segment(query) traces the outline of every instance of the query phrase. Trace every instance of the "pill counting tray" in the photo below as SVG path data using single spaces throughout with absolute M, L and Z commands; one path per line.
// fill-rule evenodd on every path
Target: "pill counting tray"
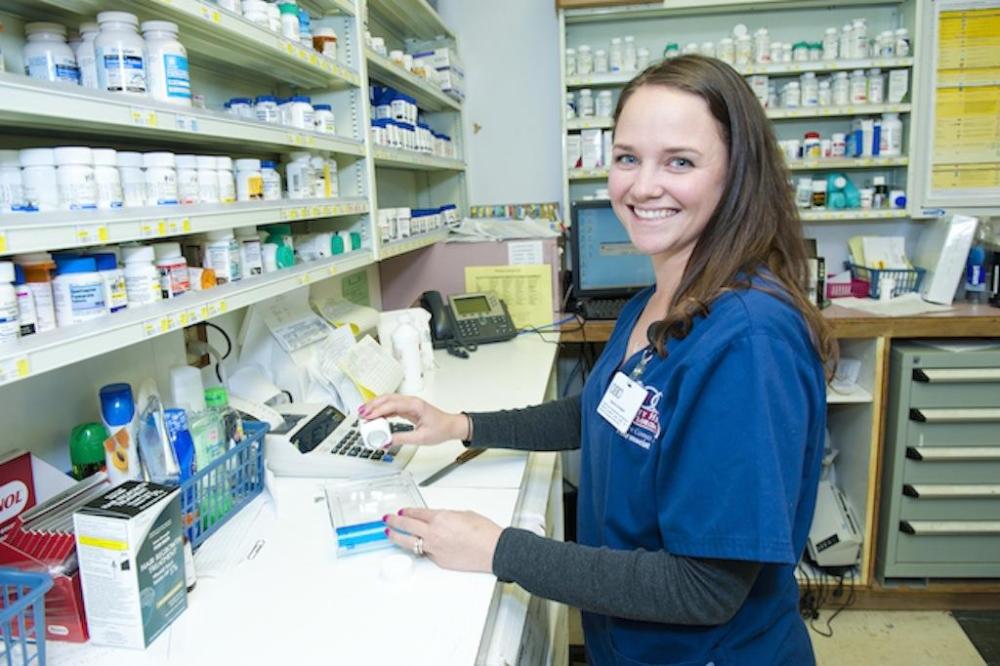
M 386 526 L 382 519 L 384 515 L 397 512 L 403 507 L 426 507 L 425 503 L 411 474 L 403 472 L 390 476 L 339 484 L 326 484 L 325 491 L 327 505 L 337 544 L 337 557 L 386 548 L 393 545 L 385 533 Z

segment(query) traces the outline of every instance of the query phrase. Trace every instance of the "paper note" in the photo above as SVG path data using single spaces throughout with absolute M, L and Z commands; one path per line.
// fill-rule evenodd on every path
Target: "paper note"
M 515 265 L 536 265 L 544 263 L 543 252 L 543 245 L 541 241 L 512 241 L 508 243 L 508 264 Z
M 332 329 L 329 325 L 309 309 L 308 303 L 295 299 L 278 297 L 261 305 L 261 313 L 267 326 L 284 350 L 290 353 L 325 339 Z
M 366 306 L 370 306 L 369 285 L 367 271 L 363 270 L 344 277 L 341 282 L 342 295 L 344 299 L 358 305 Z
M 370 336 L 366 336 L 357 344 L 352 346 L 337 360 L 337 366 L 351 379 L 361 392 L 366 401 L 377 396 L 394 391 L 402 381 L 404 372 L 399 362 Z
M 465 271 L 465 288 L 467 292 L 493 292 L 506 303 L 509 312 L 517 328 L 546 326 L 553 322 L 552 268 L 547 265 L 514 265 L 512 266 L 466 266 Z

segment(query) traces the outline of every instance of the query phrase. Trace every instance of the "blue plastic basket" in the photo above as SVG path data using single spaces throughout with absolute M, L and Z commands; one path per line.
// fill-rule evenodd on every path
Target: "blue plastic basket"
M 267 425 L 254 421 L 244 421 L 245 439 L 222 456 L 181 484 L 181 507 L 187 536 L 193 549 L 198 546 L 260 493 L 264 486 L 264 437 L 268 429 Z
M 0 600 L 0 635 L 3 641 L 3 656 L 8 666 L 34 664 L 38 666 L 45 666 L 44 615 L 44 595 L 52 586 L 52 578 L 44 573 L 22 571 L 10 568 L 0 568 L 0 585 L 2 589 Z M 42 640 L 37 640 L 37 632 L 41 632 Z
M 899 296 L 905 293 L 919 291 L 926 270 L 918 267 L 911 269 L 875 269 L 853 264 L 849 264 L 853 279 L 859 282 L 857 292 L 852 286 L 853 295 L 860 298 L 866 296 L 875 299 L 879 298 L 882 277 L 889 277 L 894 280 L 893 297 Z M 867 293 L 859 293 L 866 288 Z

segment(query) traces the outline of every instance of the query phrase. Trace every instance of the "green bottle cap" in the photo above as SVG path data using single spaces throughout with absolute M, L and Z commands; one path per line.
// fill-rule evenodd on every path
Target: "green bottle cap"
M 70 459 L 72 465 L 84 465 L 98 463 L 103 464 L 105 460 L 104 442 L 110 436 L 106 428 L 102 423 L 91 422 L 78 425 L 72 429 L 70 437 Z
M 290 14 L 298 16 L 299 9 L 297 4 L 283 3 L 279 5 L 279 12 L 282 14 Z
M 351 247 L 352 250 L 357 250 L 361 248 L 362 239 L 360 232 L 350 231 Z
M 228 407 L 228 394 L 226 388 L 221 386 L 211 387 L 205 390 L 205 402 L 208 407 Z

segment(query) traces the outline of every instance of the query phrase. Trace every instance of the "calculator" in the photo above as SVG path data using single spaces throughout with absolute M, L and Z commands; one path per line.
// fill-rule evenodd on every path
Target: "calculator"
M 337 478 L 368 478 L 398 473 L 409 461 L 416 448 L 391 445 L 388 449 L 372 449 L 365 446 L 361 438 L 357 414 L 347 415 L 331 405 L 288 404 L 277 408 L 284 420 L 283 424 L 270 430 L 265 437 L 265 457 L 268 468 L 278 476 Z M 412 430 L 413 426 L 402 421 L 389 423 L 393 433 Z

